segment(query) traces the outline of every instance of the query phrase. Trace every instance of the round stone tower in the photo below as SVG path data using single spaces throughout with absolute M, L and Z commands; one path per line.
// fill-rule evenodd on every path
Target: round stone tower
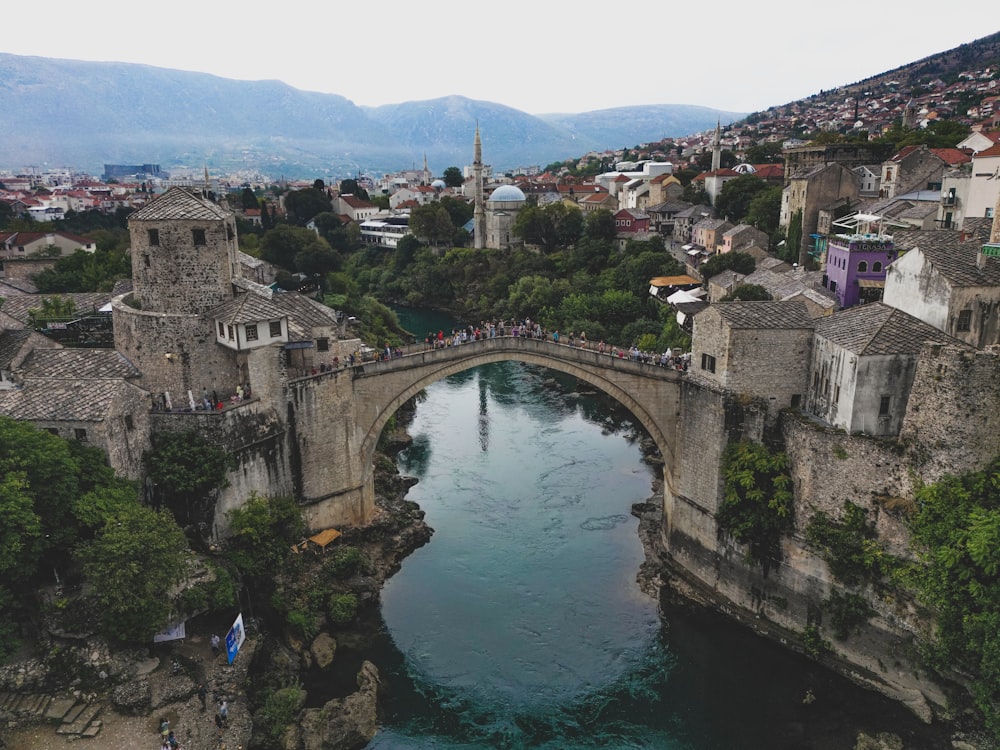
M 141 385 L 155 393 L 169 393 L 174 406 L 186 405 L 188 389 L 199 399 L 204 391 L 231 392 L 238 382 L 239 372 L 233 354 L 216 343 L 212 321 L 203 314 L 234 298 L 233 278 L 237 276 L 237 241 L 234 215 L 193 190 L 174 187 L 129 217 L 133 279 L 133 293 L 116 298 L 113 304 L 115 347 L 142 371 Z

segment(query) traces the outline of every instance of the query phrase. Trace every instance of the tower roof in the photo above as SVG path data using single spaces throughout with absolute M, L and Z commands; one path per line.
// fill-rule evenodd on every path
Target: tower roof
M 129 221 L 196 220 L 218 220 L 225 219 L 229 213 L 197 192 L 183 187 L 172 187 L 166 192 L 129 216 Z

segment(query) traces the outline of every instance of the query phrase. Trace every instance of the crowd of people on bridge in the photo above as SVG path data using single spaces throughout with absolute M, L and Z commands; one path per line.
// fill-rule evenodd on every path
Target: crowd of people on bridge
M 478 326 L 469 325 L 454 329 L 447 335 L 442 328 L 436 333 L 429 331 L 424 340 L 425 345 L 437 349 L 507 336 L 546 341 L 575 348 L 595 350 L 599 353 L 656 366 L 686 371 L 690 367 L 691 353 L 669 348 L 663 352 L 643 351 L 634 344 L 628 349 L 606 344 L 603 340 L 596 343 L 587 340 L 586 332 L 581 331 L 579 335 L 572 331 L 566 336 L 555 330 L 550 333 L 537 322 L 526 318 L 522 321 L 501 319 L 492 321 L 481 321 Z

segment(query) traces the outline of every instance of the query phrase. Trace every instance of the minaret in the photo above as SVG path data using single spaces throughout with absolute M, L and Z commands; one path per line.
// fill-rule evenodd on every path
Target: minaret
M 428 186 L 431 184 L 431 177 L 430 172 L 428 166 L 427 157 L 425 151 L 423 162 L 423 175 L 422 177 L 423 185 Z
M 483 194 L 483 178 L 482 149 L 478 121 L 475 133 L 473 171 L 475 185 L 474 230 L 474 249 L 485 249 L 486 225 Z
M 721 166 L 721 123 L 718 119 L 713 142 L 713 147 L 711 169 L 713 173 L 718 171 Z

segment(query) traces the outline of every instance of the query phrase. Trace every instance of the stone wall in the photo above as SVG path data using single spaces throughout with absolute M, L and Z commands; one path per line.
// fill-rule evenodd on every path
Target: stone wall
M 139 384 L 155 394 L 169 392 L 175 404 L 186 403 L 189 388 L 197 399 L 204 389 L 216 390 L 220 393 L 231 393 L 242 380 L 235 353 L 216 344 L 211 321 L 194 314 L 172 314 L 136 309 L 127 305 L 128 295 L 113 300 L 113 316 L 115 348 L 139 368 L 142 374 Z
M 234 298 L 231 279 L 239 276 L 235 261 L 236 237 L 234 221 L 231 217 L 225 220 L 130 221 L 133 286 L 137 298 L 143 310 L 168 312 L 203 313 Z M 195 230 L 203 232 L 205 243 L 196 246 L 193 235 Z M 150 230 L 157 232 L 158 245 L 150 245 Z
M 44 270 L 54 268 L 57 258 L 0 258 L 3 270 L 2 276 L 4 280 L 16 286 L 20 286 L 26 283 L 33 288 L 33 279 L 34 275 Z
M 952 347 L 928 344 L 922 350 L 917 366 L 900 437 L 910 448 L 915 466 L 925 481 L 932 482 L 944 475 L 981 469 L 993 458 L 1000 455 L 1000 345 L 975 353 Z
M 279 414 L 265 403 L 255 399 L 219 412 L 155 413 L 150 415 L 155 434 L 175 434 L 194 431 L 235 458 L 236 466 L 226 477 L 230 485 L 222 490 L 217 500 L 213 525 L 213 537 L 224 537 L 228 529 L 228 512 L 241 506 L 252 492 L 267 496 L 294 496 L 294 486 L 287 442 L 287 430 Z

